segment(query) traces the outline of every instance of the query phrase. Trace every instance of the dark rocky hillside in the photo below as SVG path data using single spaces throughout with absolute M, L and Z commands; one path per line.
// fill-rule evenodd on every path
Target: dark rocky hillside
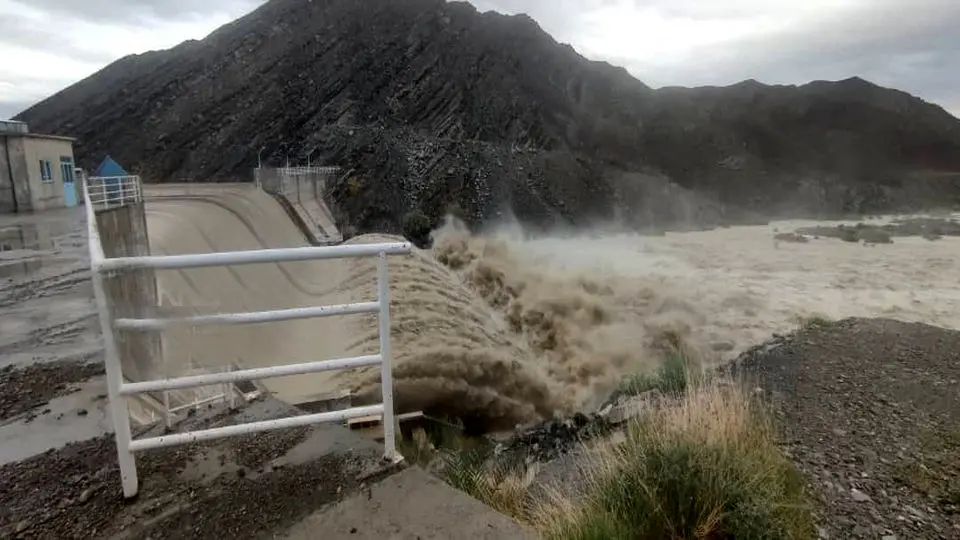
M 405 214 L 418 208 L 434 219 L 454 207 L 474 223 L 509 215 L 534 225 L 574 225 L 618 219 L 635 226 L 659 226 L 671 222 L 712 222 L 780 212 L 830 214 L 960 204 L 960 122 L 935 105 L 855 78 L 835 83 L 817 82 L 802 86 L 767 86 L 750 81 L 729 87 L 652 90 L 620 68 L 580 57 L 571 47 L 557 43 L 529 17 L 479 13 L 469 4 L 429 0 L 275 0 L 207 37 L 168 50 L 126 57 L 18 115 L 36 130 L 75 135 L 82 165 L 91 166 L 108 152 L 150 181 L 224 181 L 249 179 L 261 147 L 266 163 L 303 162 L 311 151 L 313 160 L 342 165 L 346 173 L 331 189 L 330 198 L 341 219 L 359 230 L 396 229 Z

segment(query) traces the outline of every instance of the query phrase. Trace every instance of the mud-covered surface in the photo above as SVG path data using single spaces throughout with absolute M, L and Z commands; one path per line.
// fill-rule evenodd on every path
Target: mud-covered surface
M 884 319 L 849 319 L 834 323 L 818 323 L 742 355 L 735 370 L 760 386 L 772 399 L 785 428 L 785 448 L 809 480 L 811 489 L 823 501 L 817 513 L 822 538 L 960 538 L 960 332 Z
M 96 361 L 69 361 L 65 362 L 43 363 L 24 367 L 8 366 L 0 369 L 0 421 L 26 414 L 48 404 L 53 399 L 64 396 L 79 390 L 79 384 L 103 373 L 104 369 L 102 362 Z
M 82 207 L 29 214 L 0 216 L 0 464 L 16 461 L 64 444 L 100 436 L 111 427 L 105 409 L 102 342 L 89 279 L 89 265 L 85 214 Z
M 84 213 L 82 208 L 72 208 L 27 215 L 0 215 L 0 366 L 33 364 L 43 362 L 85 359 L 98 353 L 101 348 L 99 333 L 89 277 L 89 268 Z
M 0 468 L 0 530 L 1 538 L 129 538 L 134 539 L 237 538 L 266 538 L 289 527 L 310 513 L 353 492 L 364 483 L 378 479 L 380 454 L 375 446 L 344 437 L 345 430 L 326 426 L 293 429 L 145 452 L 136 455 L 140 487 L 137 498 L 124 502 L 112 434 L 81 442 Z M 287 415 L 296 412 L 279 402 L 256 402 L 243 412 L 191 419 L 183 428 L 196 429 Z M 155 432 L 139 436 L 159 435 Z

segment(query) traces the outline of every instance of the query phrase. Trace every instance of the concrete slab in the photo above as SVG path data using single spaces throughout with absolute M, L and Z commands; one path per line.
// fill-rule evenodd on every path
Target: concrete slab
M 450 486 L 418 467 L 411 467 L 355 494 L 344 501 L 315 513 L 293 527 L 284 535 L 274 536 L 291 540 L 338 539 L 400 540 L 497 539 L 533 538 L 514 521 Z
M 322 245 L 335 244 L 343 241 L 342 236 L 333 223 L 332 215 L 324 202 L 311 198 L 305 198 L 297 201 L 287 197 L 287 199 L 300 219 L 307 227 L 314 237 L 315 243 Z

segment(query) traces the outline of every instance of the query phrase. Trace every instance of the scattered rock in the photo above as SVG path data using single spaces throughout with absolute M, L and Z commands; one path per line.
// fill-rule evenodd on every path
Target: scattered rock
M 529 463 L 538 462 L 547 462 L 553 460 L 577 447 L 579 443 L 610 433 L 611 425 L 606 419 L 598 414 L 588 415 L 579 413 L 568 419 L 554 419 L 520 429 L 513 437 L 496 445 L 494 455 L 509 458 L 519 458 Z
M 851 495 L 854 500 L 858 502 L 870 502 L 872 499 L 866 494 L 855 488 L 851 488 Z
M 83 504 L 87 502 L 95 492 L 95 488 L 86 488 L 80 495 L 77 499 L 77 503 Z
M 790 335 L 776 339 L 743 353 L 728 369 L 731 373 L 763 388 L 784 428 L 784 447 L 824 504 L 818 510 L 819 526 L 833 538 L 878 538 L 891 535 L 901 538 L 945 538 L 960 519 L 949 484 L 960 485 L 960 462 L 952 457 L 960 454 L 960 409 L 956 405 L 955 387 L 943 382 L 960 378 L 960 332 L 925 325 L 882 319 L 850 319 L 806 326 Z M 934 444 L 929 441 L 954 433 L 959 435 Z

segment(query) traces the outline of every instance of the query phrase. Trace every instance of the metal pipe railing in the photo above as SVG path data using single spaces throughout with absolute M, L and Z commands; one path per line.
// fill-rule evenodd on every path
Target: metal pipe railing
M 135 175 L 108 177 L 88 177 L 85 181 L 88 191 L 89 199 L 97 211 L 142 201 L 142 183 L 140 177 Z
M 126 497 L 133 497 L 138 492 L 138 479 L 133 452 L 277 429 L 315 424 L 377 414 L 383 414 L 385 458 L 394 461 L 401 459 L 395 448 L 395 423 L 390 342 L 388 254 L 410 254 L 411 244 L 403 242 L 376 244 L 275 249 L 182 255 L 105 258 L 96 224 L 95 205 L 90 195 L 90 184 L 84 183 L 83 194 L 87 213 L 93 288 L 105 344 L 105 365 L 107 374 L 109 403 L 114 427 L 123 492 Z M 371 256 L 377 256 L 377 301 L 242 313 L 226 313 L 176 318 L 120 318 L 112 320 L 104 285 L 104 274 L 141 268 L 180 269 Z M 357 314 L 378 313 L 380 354 L 252 369 L 229 371 L 150 381 L 125 383 L 114 330 L 161 330 L 172 325 L 240 324 Z M 187 432 L 137 440 L 132 440 L 126 397 L 144 393 L 174 390 L 325 371 L 347 369 L 380 364 L 381 370 L 382 403 L 375 405 Z M 138 177 L 128 190 L 120 183 L 119 197 L 103 204 L 112 204 L 119 200 L 140 200 L 141 194 Z M 174 410 L 169 407 L 169 397 L 165 397 L 165 421 L 169 426 Z M 92 183 L 106 196 L 105 183 Z

